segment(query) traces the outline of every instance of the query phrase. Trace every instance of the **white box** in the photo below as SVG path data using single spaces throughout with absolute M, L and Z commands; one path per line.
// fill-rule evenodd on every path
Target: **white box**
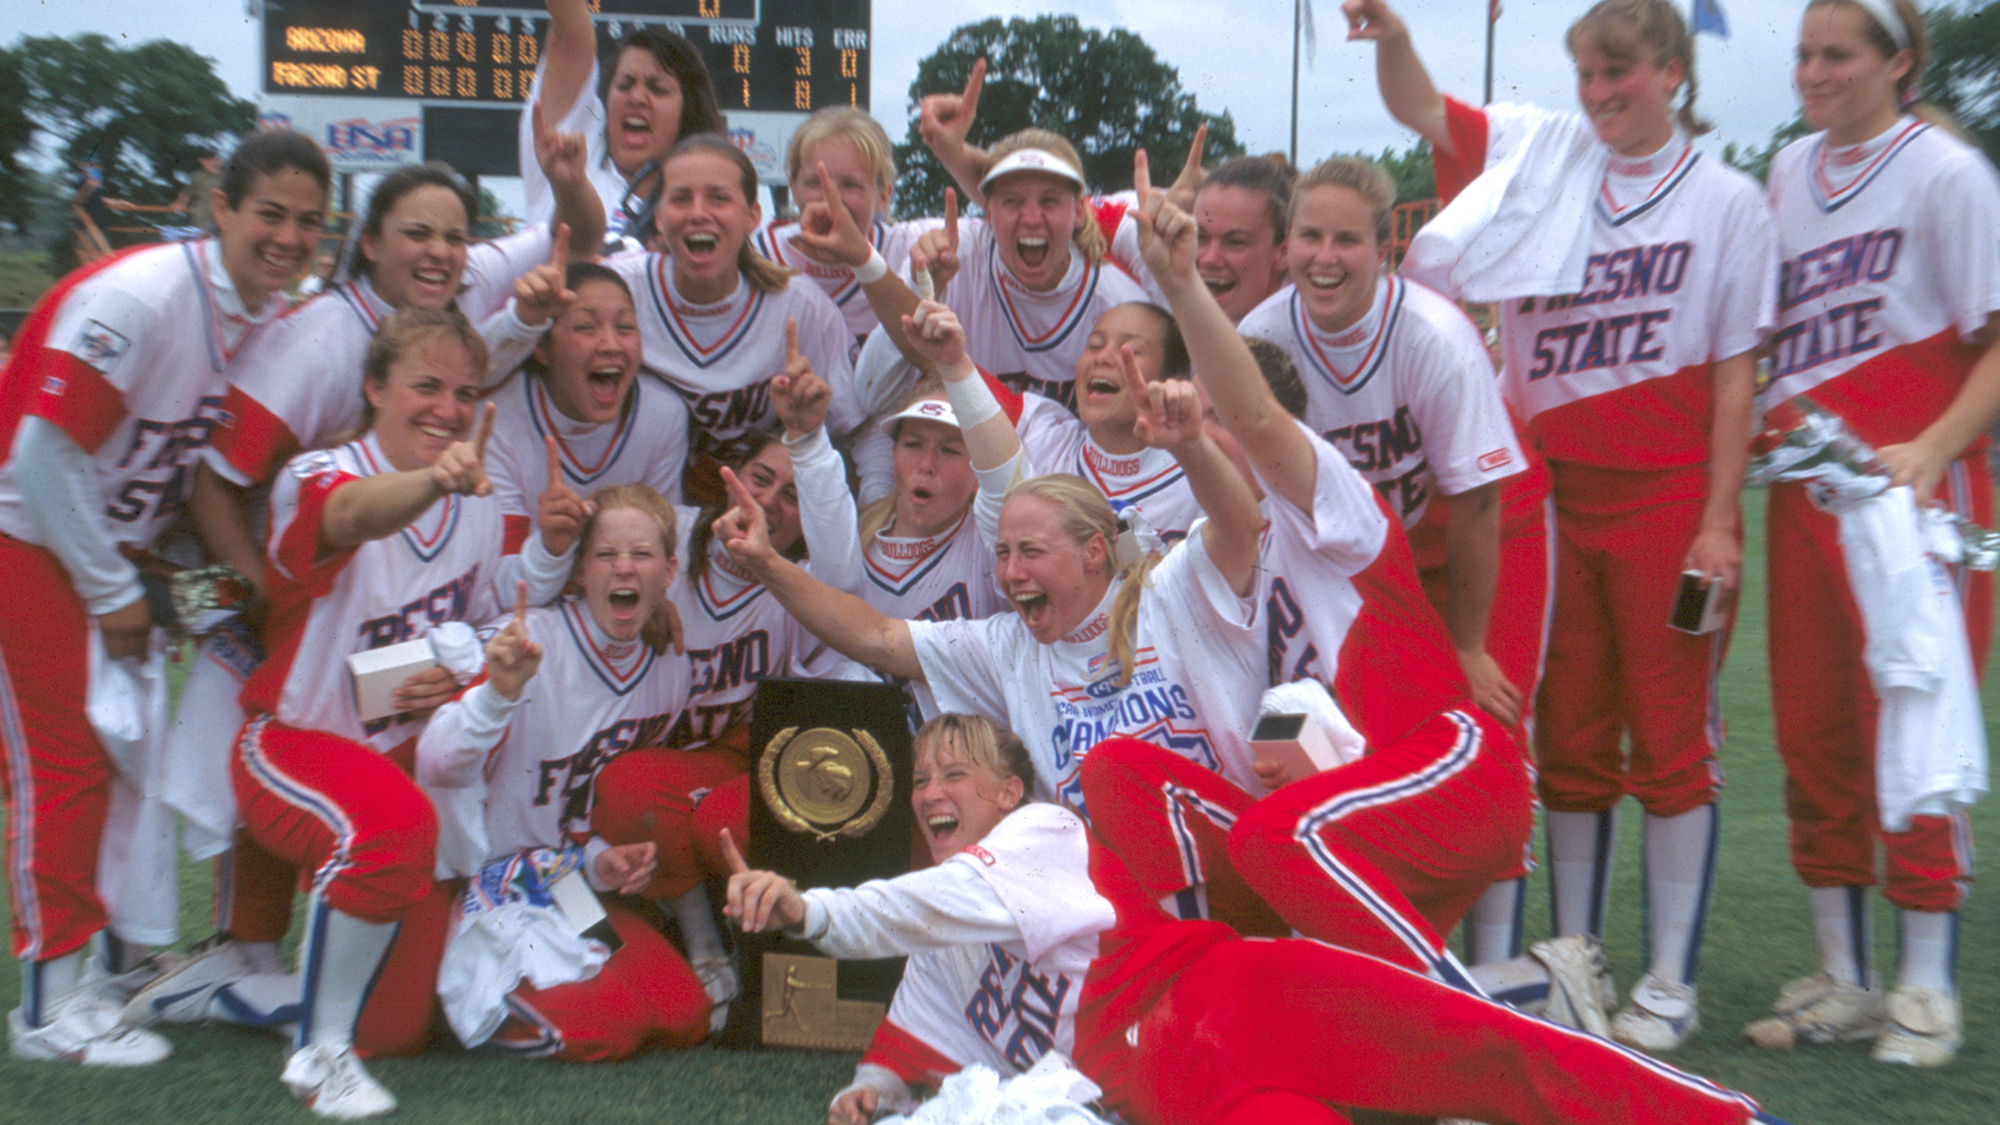
M 428 639 L 420 638 L 411 641 L 351 654 L 346 658 L 352 678 L 357 715 L 364 722 L 389 717 L 403 710 L 393 702 L 394 692 L 413 675 L 439 666 L 439 661 Z
M 1293 782 L 1344 764 L 1342 756 L 1336 751 L 1323 728 L 1305 713 L 1271 713 L 1259 716 L 1250 735 L 1250 744 L 1255 756 L 1272 760 L 1282 765 Z

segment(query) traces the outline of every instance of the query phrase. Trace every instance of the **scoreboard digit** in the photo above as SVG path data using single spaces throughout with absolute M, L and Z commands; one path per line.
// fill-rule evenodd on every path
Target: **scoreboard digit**
M 265 93 L 341 97 L 403 97 L 431 103 L 520 103 L 530 90 L 548 20 L 544 7 L 521 0 L 264 0 Z M 833 104 L 867 105 L 870 0 L 590 0 L 602 50 L 638 26 L 664 27 L 687 37 L 704 56 L 722 109 L 795 113 Z

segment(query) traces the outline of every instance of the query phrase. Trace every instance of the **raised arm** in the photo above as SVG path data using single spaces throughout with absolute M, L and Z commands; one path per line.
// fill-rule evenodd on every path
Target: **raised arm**
M 545 0 L 550 19 L 549 34 L 543 46 L 543 67 L 540 104 L 552 122 L 565 117 L 578 98 L 585 95 L 584 86 L 595 63 L 596 38 L 587 0 Z M 580 240 L 582 245 L 594 247 L 598 243 Z
M 805 629 L 835 650 L 886 675 L 916 681 L 924 680 L 907 621 L 887 617 L 859 598 L 830 587 L 771 549 L 763 509 L 730 469 L 721 472 L 732 506 L 714 523 L 715 535 L 738 562 L 745 566 Z
M 1310 512 L 1317 480 L 1317 457 L 1312 445 L 1270 391 L 1252 353 L 1196 272 L 1196 225 L 1193 218 L 1151 187 L 1144 150 L 1135 157 L 1135 186 L 1138 196 L 1138 234 L 1141 250 L 1180 327 L 1197 382 L 1207 394 L 1217 418 L 1234 437 L 1264 483 L 1295 506 Z
M 969 143 L 968 133 L 975 116 L 987 66 L 983 57 L 975 61 L 963 92 L 925 95 L 919 103 L 919 129 L 925 144 L 971 201 L 983 199 L 980 185 L 990 164 L 989 154 Z
M 1378 87 L 1386 108 L 1397 121 L 1419 133 L 1444 155 L 1456 153 L 1448 128 L 1444 101 L 1414 49 L 1408 27 L 1385 0 L 1343 0 L 1342 11 L 1349 23 L 1348 40 L 1375 42 Z
M 570 232 L 558 252 L 557 261 L 563 265 L 569 260 L 591 260 L 604 240 L 607 224 L 603 201 L 588 178 L 588 147 L 586 139 L 576 134 L 551 131 L 550 121 L 557 120 L 541 101 L 531 107 L 531 121 L 537 161 L 555 196 L 555 214 L 550 220 L 552 233 L 566 223 Z
M 1207 518 L 1201 529 L 1204 548 L 1237 595 L 1248 596 L 1253 590 L 1264 520 L 1254 490 L 1237 467 L 1208 434 L 1204 419 L 1206 411 L 1198 387 L 1187 380 L 1167 379 L 1146 383 L 1129 345 L 1121 345 L 1120 358 L 1127 384 L 1138 407 L 1134 435 L 1147 445 L 1168 450 L 1180 465 L 1191 491 Z
M 919 363 L 917 355 L 910 351 L 900 328 L 901 319 L 915 311 L 918 298 L 863 233 L 837 195 L 829 191 L 826 198 L 809 204 L 801 211 L 797 231 L 789 240 L 811 259 L 819 262 L 844 266 L 853 271 L 871 308 L 891 340 L 911 363 Z M 832 183 L 823 162 L 815 168 L 821 184 Z
M 489 401 L 483 409 L 473 441 L 455 443 L 446 449 L 431 466 L 413 470 L 379 474 L 354 480 L 335 490 L 327 500 L 320 532 L 321 547 L 331 549 L 355 545 L 392 536 L 450 493 L 485 497 L 493 491 L 484 469 L 485 453 L 498 408 Z

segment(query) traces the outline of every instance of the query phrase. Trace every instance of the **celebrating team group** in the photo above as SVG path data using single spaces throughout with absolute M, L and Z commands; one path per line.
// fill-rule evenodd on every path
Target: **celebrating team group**
M 1917 504 L 1993 524 L 1984 435 L 2000 411 L 2000 176 L 1945 118 L 1915 103 L 1926 29 L 1911 0 L 1809 0 L 1794 72 L 1809 135 L 1777 154 L 1766 188 L 1700 150 L 1692 38 L 1668 0 L 1601 0 L 1568 30 L 1581 113 L 1442 96 L 1386 0 L 1345 0 L 1390 115 L 1430 142 L 1443 206 L 1391 269 L 1392 181 L 1367 160 L 1201 162 L 1201 136 L 1169 186 L 1138 156 L 1131 193 L 1094 194 L 1071 141 L 1040 128 L 972 146 L 984 68 L 920 104 L 923 139 L 956 184 L 941 217 L 894 220 L 889 138 L 859 110 L 821 110 L 796 130 L 786 160 L 796 220 L 764 222 L 751 163 L 728 141 L 700 55 L 669 32 L 634 31 L 601 70 L 584 0 L 549 0 L 549 35 L 520 137 L 529 226 L 475 246 L 468 187 L 443 165 L 408 166 L 381 179 L 329 290 L 296 307 L 283 294 L 316 251 L 331 172 L 312 141 L 284 130 L 246 136 L 222 173 L 208 239 L 129 250 L 63 279 L 22 325 L 0 386 L 0 709 L 12 946 L 23 976 L 7 1039 L 16 1058 L 134 1067 L 170 1056 L 160 1024 L 227 1021 L 290 1037 L 281 1081 L 318 1116 L 364 1119 L 398 1104 L 360 1059 L 424 1050 L 438 1018 L 466 1048 L 587 1061 L 698 1043 L 726 1020 L 739 978 L 722 925 L 788 931 L 839 957 L 910 956 L 896 999 L 829 1121 L 861 1125 L 975 1063 L 1012 1075 L 1059 1051 L 1131 1122 L 1344 1122 L 1354 1110 L 1515 1123 L 1771 1121 L 1751 1099 L 1656 1061 L 1700 1030 L 1696 966 L 1717 862 L 1721 667 L 1741 571 L 1745 469 L 1791 417 L 1833 418 Z M 1805 482 L 1769 494 L 1770 668 L 1793 863 L 1809 893 L 1820 963 L 1747 1032 L 1761 1046 L 1868 1039 L 1880 1063 L 1942 1066 L 1963 1038 L 1952 964 L 1971 858 L 1963 809 L 1937 802 L 1883 815 L 1865 584 L 1850 580 L 1850 524 Z M 747 864 L 756 681 L 777 676 L 905 683 L 917 731 L 910 799 L 927 855 L 895 880 L 811 891 Z M 1618 805 L 1630 794 L 1643 812 L 1646 963 L 1622 1002 L 1600 949 Z M 171 857 L 158 816 L 215 865 L 215 938 L 176 954 Z M 1947 645 L 1975 670 L 1988 644 L 1991 579 L 1949 568 Z M 1520 919 L 1539 802 L 1558 936 L 1523 950 Z M 1305 715 L 1326 746 L 1316 766 L 1252 746 L 1251 727 L 1271 714 Z M 170 730 L 159 725 L 168 627 L 200 637 Z M 555 903 L 579 877 L 602 896 L 615 943 L 580 935 Z M 347 657 L 424 641 L 376 706 Z M 1880 883 L 1899 920 L 1894 972 L 1873 966 L 1867 890 Z M 248 610 L 195 629 L 189 605 L 224 572 Z M 1724 609 L 1704 632 L 1668 626 L 1685 582 Z M 279 953 L 306 892 L 296 965 Z M 1495 353 L 1464 309 L 1491 311 Z

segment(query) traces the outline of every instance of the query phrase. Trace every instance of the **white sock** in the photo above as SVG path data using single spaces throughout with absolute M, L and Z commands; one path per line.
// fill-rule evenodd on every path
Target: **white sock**
M 1617 832 L 1617 812 L 1616 807 L 1598 812 L 1548 812 L 1546 816 L 1555 930 L 1556 936 L 1588 933 L 1601 936 Z
M 303 975 L 299 994 L 304 1002 L 296 1045 L 351 1046 L 355 1028 L 400 923 L 371 923 L 333 909 L 315 894 L 312 899 L 302 961 Z
M 706 885 L 699 884 L 669 902 L 670 909 L 678 924 L 686 949 L 687 958 L 691 962 L 724 956 L 725 948 L 708 898 Z
M 148 944 L 124 941 L 107 929 L 100 933 L 100 961 L 108 975 L 117 975 L 135 970 L 151 954 L 151 948 Z
M 1468 967 L 1467 973 L 1483 992 L 1498 1002 L 1536 1014 L 1540 1014 L 1540 1005 L 1548 996 L 1551 979 L 1546 967 L 1534 957 L 1524 955 L 1506 960 L 1479 963 Z
M 1465 924 L 1468 937 L 1469 957 L 1474 966 L 1503 962 L 1519 956 L 1521 949 L 1525 880 L 1519 878 L 1495 882 L 1485 891 L 1468 912 Z
M 1681 984 L 1693 981 L 1713 878 L 1719 813 L 1716 805 L 1708 804 L 1673 817 L 1645 817 L 1644 847 L 1651 956 L 1650 969 L 1656 977 Z
M 76 988 L 79 982 L 84 954 L 83 948 L 66 954 L 39 961 L 21 960 L 23 1021 L 29 1027 L 40 1027 L 48 1021 L 51 1006 Z
M 1869 988 L 1875 987 L 1874 976 L 1870 968 L 1872 939 L 1867 888 L 1862 886 L 1809 887 L 1822 972 L 1836 980 Z
M 1900 958 L 1898 968 L 1898 987 L 1927 987 L 1955 996 L 1953 969 L 1958 915 L 1954 912 L 1933 912 L 1898 910 L 1900 941 Z

